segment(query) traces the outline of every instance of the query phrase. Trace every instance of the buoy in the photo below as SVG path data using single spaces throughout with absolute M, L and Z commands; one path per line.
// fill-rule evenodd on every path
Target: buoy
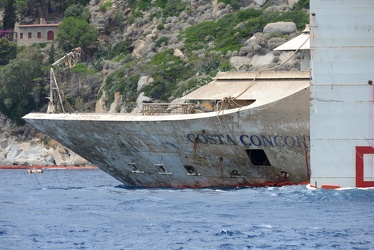
M 320 187 L 321 189 L 332 190 L 339 189 L 342 187 L 338 185 L 321 185 Z M 309 189 L 318 189 L 318 187 L 314 185 L 308 184 L 307 187 Z
M 342 187 L 338 185 L 321 185 L 322 190 L 323 189 L 328 189 L 329 190 L 334 189 L 338 189 Z

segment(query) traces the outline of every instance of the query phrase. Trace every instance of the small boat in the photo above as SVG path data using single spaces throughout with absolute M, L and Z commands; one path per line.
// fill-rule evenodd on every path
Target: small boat
M 26 171 L 30 174 L 43 173 L 43 170 L 41 169 L 29 169 Z

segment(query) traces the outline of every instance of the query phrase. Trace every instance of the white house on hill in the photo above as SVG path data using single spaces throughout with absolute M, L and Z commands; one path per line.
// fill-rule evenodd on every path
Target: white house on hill
M 22 24 L 16 23 L 14 31 L 14 40 L 18 46 L 28 46 L 34 43 L 42 43 L 55 41 L 59 23 L 46 23 L 45 19 L 40 19 L 40 24 Z

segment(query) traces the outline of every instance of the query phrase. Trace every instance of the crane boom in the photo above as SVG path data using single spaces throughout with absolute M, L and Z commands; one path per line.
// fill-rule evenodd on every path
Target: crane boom
M 54 67 L 70 68 L 75 65 L 75 63 L 79 61 L 80 60 L 81 52 L 81 48 L 79 47 L 74 49 L 70 52 L 65 55 L 52 64 L 50 71 L 50 91 L 49 102 L 48 106 L 47 113 L 57 113 L 60 108 L 64 114 L 65 110 L 63 105 L 61 92 L 58 85 L 56 77 L 54 71 Z

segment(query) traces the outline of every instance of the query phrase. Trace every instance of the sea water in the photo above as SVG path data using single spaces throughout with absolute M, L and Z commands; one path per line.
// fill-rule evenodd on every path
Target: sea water
M 141 189 L 125 188 L 121 183 L 99 170 L 46 170 L 41 174 L 28 174 L 23 170 L 0 170 L 0 249 L 236 249 L 374 249 L 374 189 L 328 190 L 310 190 L 305 186 L 227 189 L 212 188 L 196 189 Z

